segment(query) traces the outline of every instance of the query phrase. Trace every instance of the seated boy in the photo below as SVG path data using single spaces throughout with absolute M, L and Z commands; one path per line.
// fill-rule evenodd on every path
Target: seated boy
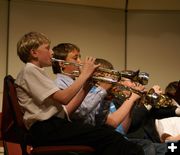
M 29 32 L 20 39 L 17 44 L 17 52 L 19 57 L 25 64 L 24 68 L 19 73 L 15 82 L 17 86 L 17 94 L 20 106 L 22 107 L 24 114 L 24 123 L 32 138 L 32 145 L 35 147 L 45 145 L 88 145 L 94 147 L 97 154 L 106 155 L 113 154 L 111 155 L 130 154 L 144 154 L 142 148 L 126 140 L 122 135 L 115 132 L 111 128 L 94 127 L 76 122 L 71 122 L 68 117 L 72 112 L 76 110 L 85 96 L 89 86 L 87 88 L 87 81 L 98 66 L 94 64 L 95 59 L 91 57 L 87 57 L 83 65 L 81 73 L 75 82 L 71 86 L 61 91 L 46 74 L 44 68 L 52 65 L 52 56 L 53 52 L 50 47 L 50 41 L 44 34 L 36 32 Z M 68 105 L 69 111 L 65 111 L 64 105 Z
M 96 126 L 109 126 L 113 128 L 114 129 L 119 126 L 119 124 L 125 122 L 127 129 L 130 123 L 130 111 L 134 104 L 134 101 L 139 98 L 139 96 L 133 93 L 129 100 L 125 101 L 125 102 L 122 107 L 113 113 L 109 113 L 109 108 L 111 100 L 109 101 L 106 100 L 108 90 L 109 92 L 112 87 L 112 84 L 99 80 L 93 87 L 87 95 L 80 107 L 71 115 L 71 119 L 74 121 L 83 122 L 83 124 L 90 124 Z M 55 82 L 59 88 L 64 89 L 72 85 L 74 81 L 75 77 L 74 71 L 78 71 L 77 65 L 71 65 L 72 61 L 73 62 L 77 64 L 81 63 L 80 56 L 80 52 L 79 48 L 75 45 L 68 43 L 61 43 L 63 44 L 59 44 L 53 48 L 54 54 L 54 58 L 62 60 L 64 60 L 70 64 L 64 66 L 64 65 L 56 63 L 53 64 L 53 70 L 56 75 L 56 79 Z M 153 145 L 150 141 L 146 140 L 139 140 L 139 144 L 141 144 L 146 152 L 146 154 L 151 154 L 149 155 L 155 154 L 154 146 Z M 103 59 L 96 59 L 96 63 L 100 63 L 103 68 L 113 69 L 113 66 L 107 61 Z M 110 75 L 106 75 L 109 73 L 100 73 L 102 77 L 103 75 L 108 78 L 112 78 L 114 77 Z M 69 111 L 68 104 L 66 107 L 68 112 Z M 133 140 L 133 142 L 137 143 L 138 139 L 137 141 Z M 142 88 L 144 87 L 140 88 L 138 89 L 144 89 Z

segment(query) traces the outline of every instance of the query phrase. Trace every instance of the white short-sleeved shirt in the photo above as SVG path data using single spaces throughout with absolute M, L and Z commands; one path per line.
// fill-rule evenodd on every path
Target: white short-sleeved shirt
M 55 116 L 63 118 L 65 117 L 65 113 L 64 108 L 61 104 L 51 99 L 50 96 L 54 93 L 60 89 L 54 84 L 54 82 L 50 79 L 49 79 L 45 72 L 43 68 L 40 68 L 31 63 L 27 63 L 25 66 L 18 75 L 15 81 L 15 82 L 18 87 L 16 88 L 17 92 L 17 94 L 20 106 L 22 106 L 22 108 L 24 112 L 24 117 L 23 115 L 25 125 L 28 129 L 37 121 L 42 121 L 48 119 L 53 116 Z

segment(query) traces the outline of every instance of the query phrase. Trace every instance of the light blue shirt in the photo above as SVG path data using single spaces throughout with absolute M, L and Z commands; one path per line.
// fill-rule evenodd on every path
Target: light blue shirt
M 91 125 L 96 125 L 96 123 L 95 116 L 97 112 L 98 114 L 98 110 L 100 106 L 100 104 L 104 99 L 104 98 L 107 94 L 106 90 L 100 87 L 98 87 L 94 86 L 89 92 L 85 98 L 82 103 L 79 107 L 71 117 L 72 121 L 73 119 L 76 120 L 81 121 L 84 123 L 93 124 Z M 60 89 L 64 89 L 70 86 L 74 81 L 72 78 L 66 75 L 61 74 L 57 74 L 57 78 L 55 79 L 55 83 Z
M 95 86 L 93 86 L 84 99 L 82 103 L 79 107 L 71 117 L 72 121 L 73 119 L 76 120 L 81 121 L 81 122 L 93 125 L 103 125 L 105 122 L 108 114 L 113 112 L 116 111 L 116 108 L 113 102 L 105 100 L 104 99 L 107 94 L 106 90 L 101 87 Z M 62 74 L 57 74 L 57 78 L 55 80 L 55 84 L 61 89 L 65 89 L 71 85 L 74 81 L 72 78 L 66 75 Z M 121 132 L 119 133 L 125 134 L 122 125 L 119 125 L 116 129 L 116 131 Z
M 115 129 L 118 133 L 119 132 L 124 135 L 125 135 L 124 129 L 123 128 L 121 124 Z M 111 113 L 115 112 L 116 110 L 116 108 L 113 102 L 111 102 L 110 107 L 109 109 Z

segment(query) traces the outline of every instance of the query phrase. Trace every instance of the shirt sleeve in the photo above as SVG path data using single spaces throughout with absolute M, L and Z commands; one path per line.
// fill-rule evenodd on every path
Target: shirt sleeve
M 45 73 L 41 68 L 33 67 L 34 68 L 30 67 L 26 70 L 26 73 L 24 77 L 24 79 L 30 93 L 34 99 L 38 101 L 38 103 L 41 103 L 51 95 L 60 89 L 54 84 L 54 82 L 50 79 L 48 77 Z
M 95 117 L 90 114 L 94 115 L 94 110 L 98 109 L 97 108 L 97 107 L 107 94 L 106 90 L 102 89 L 104 88 L 98 87 L 93 87 L 89 92 L 88 94 L 83 101 L 79 108 L 78 108 L 73 116 L 74 117 L 79 118 L 77 117 L 82 118 L 84 118 L 89 119 L 86 117 L 93 118 Z

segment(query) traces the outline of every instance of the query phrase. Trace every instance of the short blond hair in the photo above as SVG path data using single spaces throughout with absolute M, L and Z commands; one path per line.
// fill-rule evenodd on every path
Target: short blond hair
M 32 49 L 36 49 L 41 45 L 45 43 L 50 44 L 50 40 L 42 33 L 36 32 L 30 32 L 26 34 L 18 41 L 17 46 L 17 53 L 20 59 L 25 63 L 29 62 L 31 60 L 31 56 L 30 52 Z

